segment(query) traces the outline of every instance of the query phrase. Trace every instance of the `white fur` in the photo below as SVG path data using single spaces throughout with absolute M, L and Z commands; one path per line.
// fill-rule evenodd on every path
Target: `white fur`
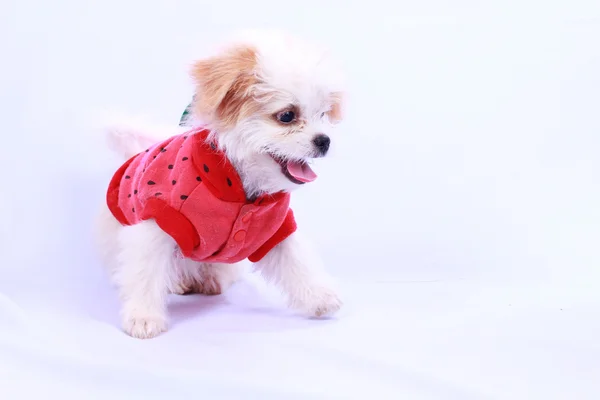
M 268 105 L 275 112 L 280 107 L 292 103 L 301 108 L 306 120 L 303 130 L 292 137 L 284 137 L 275 125 L 266 123 L 263 116 L 252 116 L 228 131 L 217 132 L 216 139 L 242 178 L 247 196 L 293 190 L 299 187 L 283 175 L 280 167 L 267 153 L 273 152 L 291 159 L 307 160 L 314 156 L 311 141 L 316 133 L 330 133 L 332 126 L 322 114 L 328 110 L 327 94 L 340 89 L 322 52 L 283 36 L 255 36 L 248 34 L 240 43 L 246 43 L 252 38 L 252 45 L 258 49 L 260 58 L 256 73 L 260 75 L 263 83 L 254 90 L 266 90 L 273 93 Z M 97 226 L 97 238 L 103 261 L 112 281 L 118 289 L 122 305 L 122 327 L 129 335 L 139 338 L 151 338 L 166 330 L 168 325 L 166 298 L 168 293 L 184 294 L 190 291 L 207 294 L 220 294 L 241 277 L 242 268 L 240 264 L 202 264 L 182 257 L 174 240 L 162 231 L 154 221 L 145 221 L 132 226 L 121 226 L 103 204 Z M 308 316 L 323 316 L 336 312 L 342 304 L 333 287 L 332 280 L 325 272 L 319 259 L 298 233 L 294 233 L 265 256 L 255 267 L 265 279 L 280 288 L 291 307 Z M 109 146 L 125 160 L 157 141 L 179 133 L 182 128 L 175 126 L 171 128 L 132 128 L 125 126 L 113 127 L 108 130 Z
M 276 285 L 286 296 L 290 307 L 308 316 L 322 316 L 331 314 L 337 311 L 342 304 L 334 288 L 334 284 L 331 278 L 325 271 L 321 261 L 305 238 L 298 232 L 296 232 L 277 246 L 255 265 L 256 270 L 268 281 Z

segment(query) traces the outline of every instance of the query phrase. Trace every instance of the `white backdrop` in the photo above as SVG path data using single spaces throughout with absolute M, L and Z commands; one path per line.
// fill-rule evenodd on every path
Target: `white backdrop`
M 3 127 L 1 223 L 0 306 L 0 397 L 9 399 L 30 397 L 39 392 L 118 398 L 162 398 L 165 393 L 226 398 L 305 398 L 359 397 L 406 398 L 596 399 L 600 397 L 600 271 L 600 118 L 600 3 L 596 1 L 399 1 L 305 1 L 288 3 L 271 0 L 235 1 L 142 1 L 8 0 L 0 5 L 0 102 Z M 296 194 L 292 203 L 301 227 L 313 235 L 331 271 L 342 283 L 348 307 L 333 321 L 305 321 L 283 312 L 277 298 L 250 278 L 219 299 L 195 297 L 173 299 L 174 324 L 170 332 L 150 342 L 132 341 L 118 330 L 117 301 L 94 257 L 90 234 L 92 220 L 115 164 L 106 150 L 96 124 L 98 113 L 108 109 L 147 115 L 155 121 L 176 123 L 192 94 L 187 65 L 231 30 L 249 27 L 279 27 L 329 44 L 346 66 L 351 85 L 348 115 L 329 157 L 318 164 L 319 180 Z

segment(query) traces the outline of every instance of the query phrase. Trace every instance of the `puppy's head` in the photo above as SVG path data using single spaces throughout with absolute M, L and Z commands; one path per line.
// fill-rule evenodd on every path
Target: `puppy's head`
M 196 118 L 209 127 L 220 145 L 237 168 L 244 182 L 248 195 L 292 190 L 302 184 L 316 179 L 316 175 L 309 164 L 312 159 L 326 156 L 332 142 L 331 135 L 332 127 L 342 120 L 343 91 L 339 72 L 324 50 L 295 38 L 276 32 L 246 32 L 220 50 L 215 56 L 197 61 L 193 66 L 192 75 L 196 84 L 194 111 Z

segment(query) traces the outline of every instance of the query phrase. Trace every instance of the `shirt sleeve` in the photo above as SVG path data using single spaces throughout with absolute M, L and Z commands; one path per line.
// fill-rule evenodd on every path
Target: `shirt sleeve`
M 248 257 L 248 261 L 255 263 L 259 261 L 267 254 L 277 245 L 286 239 L 297 230 L 297 225 L 293 213 L 292 209 L 288 209 L 285 219 L 281 226 L 275 234 L 265 243 L 256 251 Z
M 154 219 L 158 226 L 175 240 L 184 256 L 189 257 L 200 244 L 199 236 L 193 224 L 181 213 L 160 199 L 153 198 L 148 200 L 145 206 L 143 219 Z

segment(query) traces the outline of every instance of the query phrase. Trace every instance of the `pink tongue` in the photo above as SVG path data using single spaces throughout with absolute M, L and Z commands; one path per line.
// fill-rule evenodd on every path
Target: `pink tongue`
M 310 182 L 314 181 L 317 177 L 316 173 L 312 170 L 308 164 L 299 162 L 289 161 L 287 164 L 287 169 L 291 176 L 292 176 L 299 181 L 304 182 Z

